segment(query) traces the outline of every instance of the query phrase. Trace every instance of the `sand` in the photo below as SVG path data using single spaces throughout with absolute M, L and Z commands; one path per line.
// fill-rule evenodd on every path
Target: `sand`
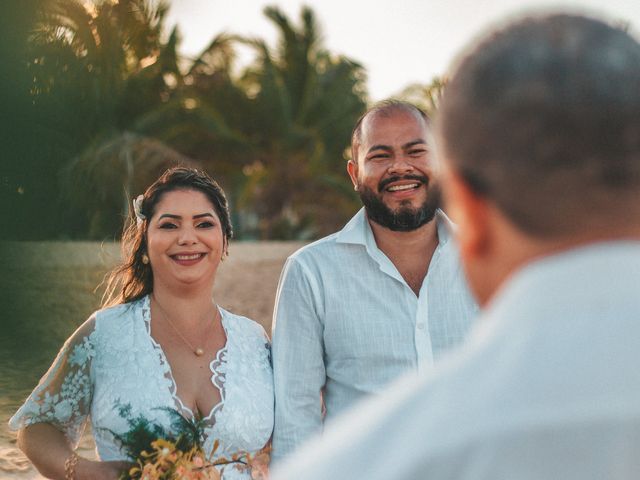
M 214 290 L 214 297 L 220 305 L 235 313 L 247 316 L 261 323 L 266 331 L 270 334 L 273 309 L 277 285 L 284 262 L 288 256 L 304 244 L 295 242 L 254 242 L 232 244 L 229 257 L 222 263 L 218 273 Z

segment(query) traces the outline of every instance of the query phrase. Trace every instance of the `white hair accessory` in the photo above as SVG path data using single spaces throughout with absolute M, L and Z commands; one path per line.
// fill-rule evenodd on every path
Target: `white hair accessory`
M 146 218 L 144 214 L 142 212 L 142 205 L 144 198 L 142 194 L 138 196 L 133 200 L 133 208 L 136 218 L 137 225 L 140 226 L 142 223 Z

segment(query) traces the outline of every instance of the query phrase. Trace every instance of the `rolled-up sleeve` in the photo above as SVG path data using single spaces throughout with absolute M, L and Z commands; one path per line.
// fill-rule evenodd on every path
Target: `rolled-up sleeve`
M 275 422 L 273 440 L 273 458 L 274 464 L 292 452 L 302 442 L 310 436 L 321 430 L 322 424 L 321 392 L 326 380 L 324 359 L 323 324 L 323 310 L 319 280 L 313 276 L 310 269 L 304 265 L 295 256 L 288 259 L 282 272 L 277 294 L 273 322 L 273 358 L 275 393 Z

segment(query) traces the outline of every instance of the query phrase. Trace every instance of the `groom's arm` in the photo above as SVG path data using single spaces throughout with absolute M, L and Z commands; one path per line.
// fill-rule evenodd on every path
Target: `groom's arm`
M 298 445 L 322 429 L 321 392 L 326 380 L 325 374 L 323 332 L 324 328 L 321 294 L 317 278 L 295 257 L 290 257 L 283 270 L 278 288 L 273 321 L 273 359 L 275 394 L 275 422 L 273 440 L 273 458 L 274 464 L 292 452 Z

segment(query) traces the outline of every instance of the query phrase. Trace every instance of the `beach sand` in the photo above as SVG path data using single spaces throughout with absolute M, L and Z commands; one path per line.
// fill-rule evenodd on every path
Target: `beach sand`
M 305 244 L 297 242 L 258 242 L 244 243 L 240 242 L 231 244 L 229 257 L 220 265 L 214 290 L 214 297 L 221 306 L 237 314 L 244 315 L 261 323 L 270 336 L 272 315 L 277 285 L 284 262 L 288 256 Z

